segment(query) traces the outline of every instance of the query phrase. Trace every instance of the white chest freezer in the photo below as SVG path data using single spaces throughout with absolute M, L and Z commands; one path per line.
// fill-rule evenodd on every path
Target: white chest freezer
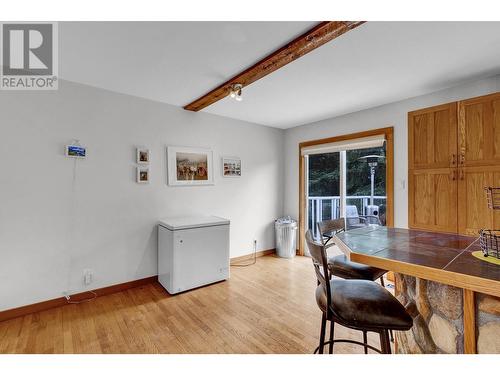
M 174 294 L 229 278 L 229 220 L 213 216 L 204 216 L 202 217 L 177 217 L 160 219 L 158 226 L 158 279 L 160 283 L 170 294 Z

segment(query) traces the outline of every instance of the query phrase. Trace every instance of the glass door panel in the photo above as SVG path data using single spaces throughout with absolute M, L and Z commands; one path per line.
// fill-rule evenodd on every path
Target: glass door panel
M 383 147 L 370 148 L 353 150 L 346 150 L 346 225 L 348 230 L 365 226 L 369 224 L 386 225 L 386 176 L 385 143 Z
M 315 238 L 319 240 L 317 225 L 319 221 L 339 218 L 341 215 L 341 187 L 340 152 L 317 154 L 307 156 L 307 182 L 307 228 L 313 232 Z

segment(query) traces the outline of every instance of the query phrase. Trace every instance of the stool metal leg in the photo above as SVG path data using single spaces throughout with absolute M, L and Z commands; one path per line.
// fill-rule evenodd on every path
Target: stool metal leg
M 389 338 L 388 330 L 383 330 L 379 332 L 380 337 L 380 341 L 381 349 L 382 354 L 391 354 L 391 350 Z
M 334 322 L 332 318 L 330 326 L 330 339 L 329 350 L 329 354 L 333 354 L 333 349 L 334 341 L 333 343 L 334 337 Z
M 385 331 L 380 331 L 379 334 L 380 339 L 380 343 L 381 353 L 384 354 L 386 353 L 386 346 L 385 339 L 383 333 Z
M 368 354 L 367 339 L 367 331 L 363 331 L 363 337 L 364 349 L 364 353 L 367 354 Z
M 326 321 L 326 313 L 323 313 L 322 315 L 321 328 L 320 335 L 319 350 L 319 354 L 323 354 L 323 350 L 325 341 L 325 337 Z
M 386 340 L 387 354 L 391 354 L 392 352 L 391 347 L 391 343 L 389 337 L 389 332 L 387 332 L 391 330 L 386 330 L 385 337 Z

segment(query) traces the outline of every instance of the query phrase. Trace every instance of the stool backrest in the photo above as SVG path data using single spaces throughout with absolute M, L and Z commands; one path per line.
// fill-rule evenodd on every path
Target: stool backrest
M 322 285 L 325 290 L 327 298 L 327 306 L 331 306 L 331 296 L 330 281 L 331 277 L 330 272 L 328 266 L 326 253 L 324 245 L 315 242 L 313 238 L 312 234 L 310 230 L 308 230 L 305 237 L 307 245 L 311 255 L 317 278 L 319 284 Z
M 324 246 L 326 244 L 324 236 L 325 233 L 333 232 L 337 233 L 345 230 L 345 219 L 343 218 L 339 218 L 337 219 L 327 220 L 321 221 L 317 223 L 318 230 L 321 237 L 321 240 Z

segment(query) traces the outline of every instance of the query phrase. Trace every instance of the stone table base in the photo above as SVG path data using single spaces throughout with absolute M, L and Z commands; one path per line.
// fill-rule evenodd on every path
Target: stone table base
M 407 308 L 413 318 L 414 326 L 410 331 L 402 332 L 395 332 L 397 352 L 406 354 L 437 353 L 464 353 L 463 293 L 462 289 L 442 284 L 400 274 L 395 274 L 396 296 Z M 500 353 L 500 298 L 476 293 L 476 336 L 478 353 Z

